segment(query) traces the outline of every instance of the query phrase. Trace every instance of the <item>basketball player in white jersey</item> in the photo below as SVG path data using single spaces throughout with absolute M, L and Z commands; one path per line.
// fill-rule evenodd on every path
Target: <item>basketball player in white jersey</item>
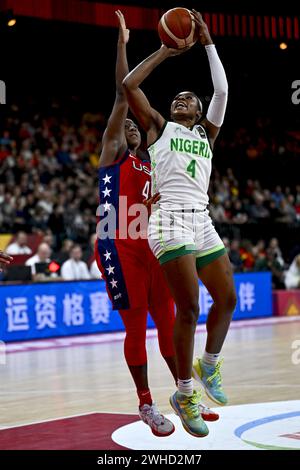
M 174 99 L 171 105 L 171 121 L 167 121 L 153 108 L 139 86 L 162 61 L 181 52 L 164 46 L 147 58 L 125 77 L 123 82 L 130 108 L 147 134 L 152 170 L 152 191 L 160 193 L 161 198 L 150 218 L 148 233 L 150 247 L 162 266 L 177 308 L 174 336 L 178 382 L 178 389 L 170 398 L 171 405 L 180 418 L 185 429 L 194 436 L 201 437 L 207 435 L 209 431 L 199 412 L 200 393 L 193 389 L 192 376 L 204 386 L 206 392 L 211 399 L 222 405 L 227 404 L 227 398 L 221 384 L 220 365 L 220 352 L 228 330 L 236 302 L 236 298 L 231 265 L 223 244 L 212 223 L 207 209 L 208 201 L 207 193 L 211 171 L 212 150 L 224 118 L 227 101 L 228 86 L 225 72 L 205 23 L 200 13 L 193 10 L 193 16 L 198 27 L 199 41 L 205 48 L 208 58 L 214 90 L 206 117 L 202 119 L 202 104 L 193 92 L 181 92 Z M 204 355 L 193 363 L 194 335 L 199 313 L 199 290 L 198 277 L 202 280 L 213 300 L 207 322 L 207 340 Z

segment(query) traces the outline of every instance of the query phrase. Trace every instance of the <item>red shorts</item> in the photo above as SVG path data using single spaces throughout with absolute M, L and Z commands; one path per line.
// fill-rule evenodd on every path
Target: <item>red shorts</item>
M 138 308 L 150 306 L 154 308 L 171 299 L 171 295 L 162 270 L 157 260 L 150 249 L 147 240 L 135 240 L 127 239 L 123 240 L 106 238 L 105 240 L 97 240 L 95 247 L 95 254 L 98 266 L 106 283 L 106 288 L 114 310 Z

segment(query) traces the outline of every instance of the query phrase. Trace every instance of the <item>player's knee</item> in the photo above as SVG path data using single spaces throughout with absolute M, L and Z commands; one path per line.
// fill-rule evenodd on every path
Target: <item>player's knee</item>
M 228 294 L 228 298 L 227 300 L 228 304 L 228 308 L 232 313 L 235 310 L 237 302 L 237 298 L 235 290 L 233 290 Z
M 196 324 L 199 316 L 199 307 L 198 298 L 194 298 L 196 299 L 191 299 L 187 302 L 186 302 L 181 306 L 177 307 L 177 315 L 180 314 L 182 322 L 183 321 L 189 324 Z
M 225 313 L 232 314 L 235 309 L 237 301 L 237 298 L 235 290 L 230 290 L 230 291 L 225 294 L 227 295 L 222 296 L 222 298 L 216 303 L 221 304 L 222 309 Z

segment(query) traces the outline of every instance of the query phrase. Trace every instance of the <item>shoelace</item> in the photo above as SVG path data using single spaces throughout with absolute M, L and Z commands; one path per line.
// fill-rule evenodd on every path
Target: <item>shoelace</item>
M 213 374 L 207 378 L 207 382 L 211 384 L 212 384 L 213 381 L 215 381 L 215 384 L 219 386 L 221 388 L 222 381 L 221 377 L 220 368 L 223 362 L 223 359 L 216 364 L 215 370 Z
M 149 415 L 151 420 L 157 425 L 163 425 L 165 420 L 163 415 L 159 412 L 159 410 L 156 405 L 156 404 L 153 403 L 147 412 L 147 415 Z
M 198 417 L 199 415 L 199 403 L 201 399 L 201 393 L 199 392 L 194 391 L 193 395 L 190 397 L 188 397 L 184 400 L 181 402 L 186 406 L 185 410 L 189 418 L 193 419 Z

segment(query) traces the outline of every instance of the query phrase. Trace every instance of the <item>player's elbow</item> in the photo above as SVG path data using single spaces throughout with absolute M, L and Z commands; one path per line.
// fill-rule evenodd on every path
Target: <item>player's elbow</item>
M 123 80 L 122 83 L 123 89 L 125 89 L 125 91 L 128 87 L 130 81 L 127 75 Z
M 218 91 L 218 96 L 223 97 L 221 98 L 226 98 L 228 95 L 228 84 L 227 82 L 222 85 L 222 86 Z
M 125 103 L 127 102 L 126 98 L 125 89 L 124 91 L 123 87 L 121 87 L 116 89 L 116 98 L 120 104 L 121 103 L 124 101 Z
M 222 98 L 226 98 L 228 95 L 228 82 L 226 76 L 224 76 L 224 80 L 221 81 L 218 85 L 215 90 L 215 92 L 218 96 Z
M 136 88 L 134 81 L 130 75 L 129 73 L 124 79 L 122 83 L 123 88 L 126 92 L 135 88 Z

